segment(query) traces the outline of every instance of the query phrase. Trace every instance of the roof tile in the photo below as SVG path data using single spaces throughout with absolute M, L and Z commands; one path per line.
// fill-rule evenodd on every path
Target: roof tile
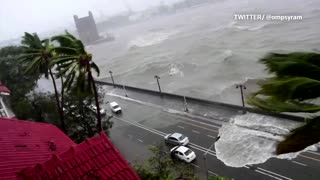
M 35 166 L 36 163 L 42 163 L 48 160 L 52 155 L 59 154 L 67 150 L 71 146 L 76 144 L 67 136 L 62 132 L 55 126 L 50 124 L 19 120 L 3 118 L 0 118 L 0 180 L 5 179 L 17 179 L 16 175 L 20 173 L 23 169 L 26 169 Z M 55 145 L 55 149 L 50 148 L 50 144 Z M 37 167 L 40 166 L 43 166 L 39 164 Z
M 140 179 L 139 177 L 128 164 L 120 154 L 115 148 L 109 139 L 103 131 L 98 135 L 86 140 L 82 143 L 72 147 L 59 155 L 52 158 L 46 162 L 42 164 L 43 169 L 39 169 L 37 165 L 33 168 L 24 171 L 23 176 L 26 179 L 42 179 L 39 177 L 50 175 L 50 179 L 90 179 L 94 178 L 107 179 L 117 179 L 136 180 Z

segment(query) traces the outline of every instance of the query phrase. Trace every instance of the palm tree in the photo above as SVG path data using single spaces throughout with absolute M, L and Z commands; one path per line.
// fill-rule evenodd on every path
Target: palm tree
M 65 125 L 64 121 L 63 112 L 60 102 L 56 84 L 55 79 L 53 75 L 53 73 L 51 69 L 52 67 L 50 64 L 54 55 L 53 47 L 50 43 L 49 39 L 40 40 L 39 36 L 35 33 L 32 34 L 25 32 L 25 34 L 22 38 L 22 39 L 21 43 L 24 50 L 24 54 L 20 57 L 23 61 L 23 62 L 28 64 L 28 66 L 26 70 L 25 69 L 25 73 L 39 73 L 44 74 L 45 78 L 49 78 L 49 74 L 52 81 L 54 87 L 56 102 L 59 113 L 60 118 L 61 128 L 65 133 L 66 131 Z
M 269 73 L 273 74 L 273 77 L 262 80 L 259 82 L 260 86 L 260 90 L 252 94 L 248 98 L 248 103 L 264 110 L 276 112 L 292 112 L 315 113 L 320 111 L 320 105 L 312 102 L 315 99 L 320 97 L 320 54 L 316 53 L 297 52 L 293 53 L 283 54 L 271 53 L 259 61 L 265 64 Z M 312 114 L 302 126 L 293 130 L 283 141 L 278 144 L 276 151 L 277 154 L 281 154 L 300 151 L 311 145 L 318 143 L 320 140 L 320 116 Z
M 66 34 L 58 36 L 52 37 L 52 41 L 57 41 L 60 46 L 53 49 L 60 55 L 51 63 L 58 64 L 61 70 L 58 76 L 62 76 L 65 75 L 66 77 L 64 84 L 67 91 L 73 90 L 77 95 L 81 96 L 94 95 L 96 106 L 97 122 L 97 128 L 99 132 L 102 131 L 101 120 L 100 108 L 98 98 L 98 94 L 94 79 L 92 73 L 93 69 L 97 74 L 99 76 L 100 71 L 97 65 L 93 62 L 91 54 L 87 53 L 84 46 L 82 42 L 66 31 Z

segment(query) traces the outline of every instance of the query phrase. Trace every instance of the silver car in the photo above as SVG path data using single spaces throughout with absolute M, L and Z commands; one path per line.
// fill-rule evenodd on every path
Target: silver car
M 169 134 L 164 137 L 166 143 L 172 144 L 175 145 L 186 145 L 190 142 L 189 141 L 188 137 L 185 136 L 179 133 L 171 133 L 173 134 Z

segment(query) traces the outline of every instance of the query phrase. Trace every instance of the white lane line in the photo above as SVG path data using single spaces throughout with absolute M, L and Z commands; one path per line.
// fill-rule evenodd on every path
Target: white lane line
M 137 139 L 138 141 L 143 142 L 141 139 Z
M 209 135 L 207 135 L 208 137 L 213 138 L 215 139 L 216 137 Z
M 184 127 L 182 126 L 178 126 L 179 128 L 184 129 Z
M 282 180 L 283 180 L 283 179 L 276 177 L 261 171 L 257 170 L 255 171 L 265 175 L 269 176 L 275 179 Z
M 144 127 L 143 125 L 129 121 L 114 116 L 115 119 L 119 119 L 120 120 L 141 128 L 147 131 L 151 132 L 160 136 L 164 136 L 167 134 L 160 131 L 153 129 Z M 203 152 L 207 152 L 207 154 L 209 154 L 213 156 L 216 156 L 214 151 L 206 149 L 206 148 L 200 146 L 193 143 L 189 143 L 189 146 L 193 148 Z M 268 172 L 272 174 L 277 175 L 286 179 L 291 180 L 293 179 L 291 179 L 286 177 L 270 171 L 257 167 L 261 170 L 255 170 L 255 171 L 260 173 L 274 178 L 279 180 L 283 180 L 280 178 L 278 178 L 271 175 L 267 173 Z M 250 167 L 244 166 L 245 168 L 249 168 Z M 264 171 L 266 172 L 262 172 L 263 171 Z
M 107 93 L 107 95 L 116 97 L 127 100 L 138 103 L 139 104 L 145 105 L 156 108 L 161 109 L 166 112 L 174 115 L 178 114 L 181 115 L 190 116 L 191 114 L 176 110 L 175 109 L 165 108 L 162 106 L 146 102 L 141 101 L 139 100 L 126 97 L 116 94 L 111 93 Z M 208 126 L 219 129 L 222 126 L 217 126 L 210 124 L 190 119 L 185 117 L 179 116 L 180 117 L 185 120 L 201 124 L 207 126 Z M 208 121 L 211 123 L 218 123 L 211 120 L 214 120 L 212 119 L 210 120 L 205 120 Z M 185 122 L 183 121 L 179 120 L 182 122 Z
M 201 132 L 193 130 L 192 131 L 192 132 L 200 134 L 199 133 Z
M 296 161 L 292 161 L 292 162 L 303 166 L 307 166 L 307 165 Z
M 288 177 L 284 176 L 283 176 L 279 174 L 266 170 L 262 168 L 258 167 L 257 169 L 259 169 L 259 170 L 267 172 L 275 175 L 286 179 L 289 180 L 294 180 Z
M 201 168 L 199 166 L 193 163 L 190 165 L 196 166 L 194 167 Z
M 217 176 L 219 175 L 211 171 L 208 171 L 209 173 L 214 175 Z
M 311 151 L 306 151 L 306 153 L 311 153 L 312 154 L 319 155 L 320 157 L 320 153 Z

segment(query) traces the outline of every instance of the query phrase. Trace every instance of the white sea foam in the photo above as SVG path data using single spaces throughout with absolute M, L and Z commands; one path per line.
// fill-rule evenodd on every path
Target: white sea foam
M 130 40 L 130 44 L 129 42 L 130 47 L 144 47 L 159 44 L 164 41 L 168 39 L 168 38 L 176 33 L 175 31 L 169 31 L 167 32 L 150 32 L 144 35 L 140 36 L 139 36 L 131 41 Z
M 216 142 L 215 147 L 217 153 L 217 157 L 227 165 L 233 167 L 242 167 L 246 165 L 263 163 L 272 157 L 282 159 L 293 159 L 302 152 L 290 153 L 277 156 L 275 153 L 277 143 L 284 139 L 284 135 L 288 134 L 293 129 L 301 125 L 301 123 L 289 121 L 290 120 L 279 120 L 275 118 L 255 114 L 247 113 L 247 114 L 234 117 L 229 124 L 224 124 L 219 130 L 220 139 Z M 316 146 L 311 146 L 302 151 L 315 150 Z

